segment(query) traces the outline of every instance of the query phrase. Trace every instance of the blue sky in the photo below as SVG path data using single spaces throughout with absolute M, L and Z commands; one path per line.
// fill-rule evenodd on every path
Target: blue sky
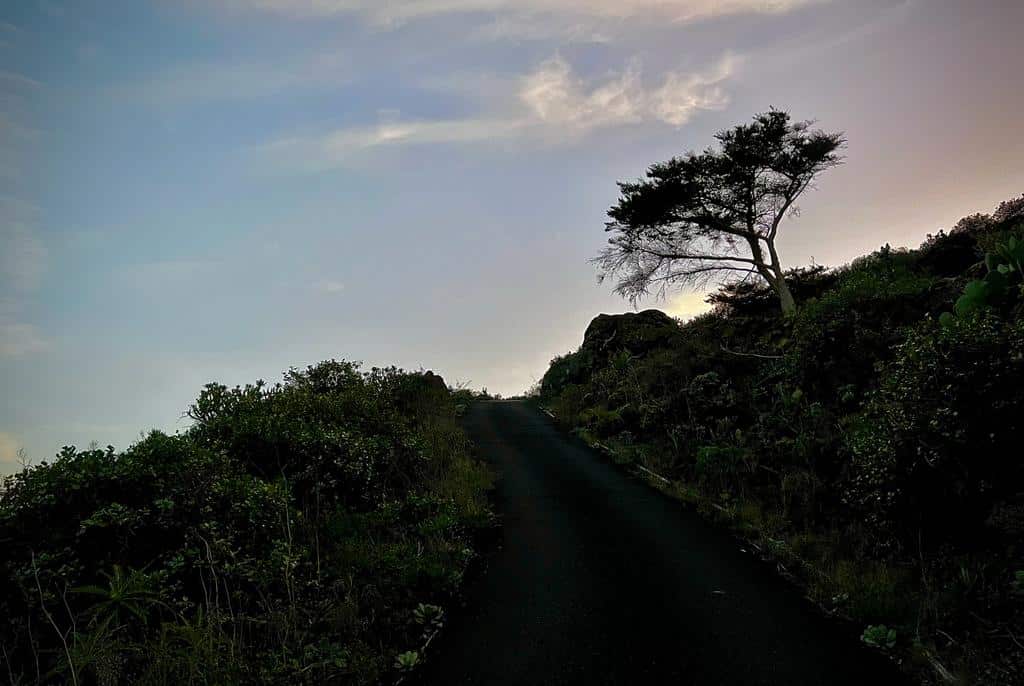
M 127 446 L 146 428 L 183 429 L 182 413 L 204 383 L 277 379 L 282 370 L 332 356 L 439 371 L 446 378 L 505 393 L 521 392 L 542 374 L 550 357 L 575 347 L 594 314 L 629 309 L 596 280 L 590 259 L 604 242 L 604 212 L 616 197 L 615 180 L 636 177 L 649 163 L 710 143 L 713 133 L 774 105 L 849 135 L 848 163 L 824 177 L 780 240 L 786 262 L 837 264 L 884 244 L 915 245 L 930 232 L 1024 191 L 1024 143 L 1020 134 L 1023 5 L 1013 0 L 375 0 L 21 0 L 0 9 L 0 472 L 12 470 L 19 447 L 39 461 L 66 444 Z M 700 310 L 702 295 L 682 293 L 656 305 L 682 317 Z

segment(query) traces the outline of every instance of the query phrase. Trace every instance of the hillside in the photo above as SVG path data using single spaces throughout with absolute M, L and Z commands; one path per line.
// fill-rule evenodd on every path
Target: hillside
M 807 594 L 826 611 L 862 625 L 864 642 L 886 652 L 925 682 L 1007 684 L 1024 679 L 1024 463 L 1020 460 L 1024 429 L 1024 305 L 1021 276 L 1024 251 L 1024 197 L 1001 204 L 993 214 L 965 217 L 949 232 L 932 236 L 916 250 L 884 248 L 837 269 L 808 268 L 789 271 L 786 279 L 799 306 L 792 315 L 779 315 L 776 296 L 767 286 L 748 281 L 732 283 L 710 296 L 712 312 L 682 324 L 655 310 L 594 318 L 578 351 L 555 358 L 540 383 L 540 400 L 564 425 L 610 453 L 616 461 L 655 472 L 669 481 L 660 487 L 730 525 L 806 587 Z

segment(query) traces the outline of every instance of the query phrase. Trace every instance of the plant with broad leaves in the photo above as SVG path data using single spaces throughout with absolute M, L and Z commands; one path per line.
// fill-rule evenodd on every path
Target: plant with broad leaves
M 1019 296 L 1024 295 L 1024 239 L 1011 235 L 1007 240 L 996 245 L 994 249 L 985 255 L 984 263 L 988 271 L 984 278 L 970 281 L 965 287 L 963 293 L 957 300 L 954 306 L 955 316 L 962 317 L 994 307 L 1015 294 Z M 951 324 L 953 315 L 947 312 L 941 316 L 940 320 L 946 327 Z
M 895 647 L 897 639 L 897 634 L 895 630 L 884 625 L 880 624 L 878 625 L 869 625 L 864 631 L 861 636 L 862 642 L 872 647 L 884 649 L 891 649 Z
M 395 668 L 400 671 L 407 672 L 415 668 L 421 661 L 419 652 L 414 650 L 404 652 L 397 655 L 395 661 Z
M 444 618 L 444 611 L 440 606 L 431 604 L 419 603 L 412 614 L 417 624 L 424 626 L 426 630 L 439 628 L 443 624 Z
M 91 595 L 97 597 L 97 602 L 89 609 L 95 620 L 103 624 L 112 620 L 117 625 L 130 614 L 143 623 L 147 621 L 149 611 L 154 607 L 165 606 L 159 597 L 158 584 L 154 576 L 139 570 L 125 570 L 121 565 L 114 565 L 112 574 L 104 574 L 108 580 L 107 588 L 96 585 L 87 585 L 73 588 L 72 593 Z

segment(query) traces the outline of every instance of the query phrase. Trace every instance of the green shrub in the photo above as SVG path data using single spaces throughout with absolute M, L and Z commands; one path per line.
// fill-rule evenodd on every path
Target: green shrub
M 0 612 L 7 620 L 0 628 L 0 640 L 13 678 L 35 680 L 37 663 L 42 683 L 369 683 L 391 670 L 399 653 L 422 640 L 422 620 L 437 623 L 471 556 L 470 531 L 488 521 L 489 473 L 469 455 L 467 441 L 456 424 L 455 405 L 439 377 L 388 368 L 361 372 L 355 364 L 333 361 L 287 373 L 283 384 L 239 387 L 207 386 L 189 412 L 196 422 L 184 436 L 153 433 L 124 452 L 64 449 L 57 459 L 6 478 L 0 493 L 0 536 L 6 553 L 0 561 Z
M 1024 239 L 1020 239 L 1015 235 L 1008 235 L 1005 240 L 994 244 L 993 249 L 985 255 L 984 263 L 988 271 L 984 278 L 970 281 L 965 287 L 963 293 L 957 300 L 954 306 L 955 315 L 962 317 L 968 316 L 1011 302 L 1016 302 L 1024 292 Z M 944 324 L 950 324 L 951 315 L 945 314 L 942 320 Z
M 991 314 L 957 318 L 945 326 L 928 319 L 912 330 L 893 361 L 883 369 L 881 386 L 849 433 L 847 444 L 852 460 L 844 497 L 882 535 L 913 542 L 923 530 L 932 541 L 973 536 L 997 499 L 1016 488 L 1022 474 L 1019 447 L 1024 434 L 1024 346 L 1024 321 L 1003 322 Z
M 856 260 L 837 274 L 837 284 L 817 299 L 806 303 L 798 312 L 793 323 L 790 343 L 786 350 L 786 363 L 789 377 L 793 383 L 818 397 L 837 395 L 840 387 L 863 389 L 876 377 L 875 363 L 888 358 L 890 349 L 901 339 L 901 328 L 918 320 L 942 302 L 931 294 L 935 279 L 914 270 L 914 258 L 908 251 L 893 250 L 887 246 L 872 254 Z
M 895 630 L 890 628 L 882 624 L 877 625 L 869 625 L 862 634 L 861 639 L 864 643 L 872 647 L 888 649 L 894 648 L 896 644 L 897 634 Z

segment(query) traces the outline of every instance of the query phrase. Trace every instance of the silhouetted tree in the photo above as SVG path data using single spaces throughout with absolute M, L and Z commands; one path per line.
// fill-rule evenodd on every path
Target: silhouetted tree
M 811 129 L 812 122 L 792 122 L 788 112 L 774 110 L 754 116 L 754 122 L 717 133 L 719 146 L 650 166 L 645 179 L 632 183 L 620 182 L 621 197 L 610 210 L 606 231 L 611 232 L 607 247 L 595 259 L 601 278 L 619 277 L 615 291 L 634 302 L 654 287 L 663 295 L 667 287 L 674 285 L 701 285 L 724 273 L 760 275 L 778 295 L 783 312 L 793 311 L 795 305 L 776 247 L 776 237 L 783 218 L 796 211 L 795 201 L 820 172 L 842 163 L 839 151 L 846 145 L 844 134 Z

